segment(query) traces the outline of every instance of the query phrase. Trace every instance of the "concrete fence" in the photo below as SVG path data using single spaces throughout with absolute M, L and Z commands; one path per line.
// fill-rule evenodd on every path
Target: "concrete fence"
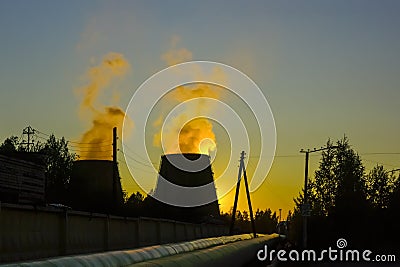
M 0 262 L 11 262 L 85 253 L 89 253 L 149 246 L 159 244 L 172 243 L 209 237 L 220 236 L 228 234 L 228 227 L 223 225 L 207 224 L 195 224 L 151 218 L 128 218 L 91 213 L 57 209 L 48 207 L 37 207 L 16 205 L 0 203 Z

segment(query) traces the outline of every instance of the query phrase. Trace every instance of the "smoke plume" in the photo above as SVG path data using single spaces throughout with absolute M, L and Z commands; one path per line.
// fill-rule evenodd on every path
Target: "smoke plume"
M 158 146 L 163 145 L 165 154 L 178 153 L 197 153 L 208 154 L 216 149 L 216 139 L 212 124 L 205 116 L 210 115 L 213 111 L 213 107 L 205 105 L 201 100 L 197 100 L 193 105 L 187 106 L 183 112 L 172 118 L 170 122 L 161 129 L 162 123 L 165 119 L 162 114 L 153 125 L 160 128 L 153 138 L 153 145 Z M 219 99 L 221 91 L 216 90 L 217 87 L 202 83 L 198 83 L 187 86 L 181 86 L 176 88 L 166 95 L 169 104 L 176 105 L 188 100 L 204 97 Z M 184 48 L 176 48 L 179 41 L 179 37 L 173 37 L 171 44 L 171 49 L 162 55 L 161 57 L 165 62 L 169 66 L 191 60 L 193 54 L 188 50 Z M 217 75 L 223 79 L 223 74 L 217 68 L 211 75 Z M 188 118 L 187 114 L 194 114 L 198 118 Z M 204 77 L 198 68 L 196 75 Z
M 80 107 L 80 112 L 81 116 L 89 117 L 90 123 L 90 127 L 82 136 L 80 142 L 79 153 L 80 159 L 111 159 L 112 153 L 112 131 L 113 127 L 117 127 L 118 131 L 118 136 L 121 136 L 123 122 L 125 117 L 125 113 L 117 104 L 109 106 L 104 105 L 100 103 L 101 96 L 106 90 L 110 88 L 114 81 L 118 78 L 123 78 L 130 69 L 130 64 L 121 54 L 115 53 L 110 53 L 105 55 L 101 63 L 90 68 L 87 72 L 85 76 L 87 80 L 87 84 L 78 90 L 83 97 Z M 119 91 L 114 91 L 111 99 L 119 99 Z
M 168 66 L 176 65 L 177 64 L 188 61 L 192 59 L 192 52 L 188 50 L 185 48 L 177 48 L 179 41 L 180 43 L 180 38 L 177 36 L 173 36 L 170 43 L 171 48 L 161 56 L 162 60 L 164 60 Z

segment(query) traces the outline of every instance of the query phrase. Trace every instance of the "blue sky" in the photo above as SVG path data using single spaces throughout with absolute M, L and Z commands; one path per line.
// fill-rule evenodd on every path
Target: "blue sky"
M 194 3 L 187 1 L 120 1 L 116 3 L 107 1 L 0 1 L 0 100 L 1 140 L 13 134 L 18 136 L 28 123 L 42 131 L 76 140 L 87 127 L 87 123 L 79 119 L 78 110 L 80 100 L 74 90 L 83 85 L 85 71 L 109 52 L 122 53 L 132 66 L 132 70 L 119 85 L 122 93 L 120 107 L 125 108 L 133 92 L 148 77 L 166 66 L 160 56 L 171 48 L 171 39 L 175 36 L 181 38 L 178 46 L 190 50 L 195 60 L 211 60 L 231 65 L 249 75 L 260 87 L 268 100 L 274 114 L 277 130 L 277 155 L 297 154 L 300 148 L 318 147 L 324 144 L 329 137 L 335 140 L 346 134 L 359 153 L 382 152 L 400 152 L 399 133 L 400 62 L 399 1 L 393 1 L 199 1 Z M 289 207 L 293 197 L 302 185 L 303 160 L 301 157 L 276 159 L 269 178 L 267 190 L 254 196 L 256 203 L 271 203 L 272 208 Z M 369 168 L 378 162 L 386 163 L 387 168 L 400 167 L 400 156 L 365 156 L 365 163 Z

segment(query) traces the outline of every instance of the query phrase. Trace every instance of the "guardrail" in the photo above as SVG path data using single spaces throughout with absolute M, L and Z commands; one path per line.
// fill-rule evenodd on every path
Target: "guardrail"
M 228 227 L 223 225 L 207 224 L 194 224 L 168 220 L 149 218 L 130 218 L 91 213 L 57 209 L 48 207 L 36 207 L 0 203 L 0 263 L 30 260 L 68 255 L 116 250 L 149 246 L 159 244 L 179 242 L 201 238 L 219 236 L 228 234 Z

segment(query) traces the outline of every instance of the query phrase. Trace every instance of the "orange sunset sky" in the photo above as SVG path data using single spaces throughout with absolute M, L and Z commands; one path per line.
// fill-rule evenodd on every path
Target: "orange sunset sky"
M 240 130 L 228 132 L 224 126 L 231 124 L 233 118 L 219 113 L 220 109 L 198 103 L 173 117 L 164 135 L 168 139 L 180 117 L 201 111 L 211 117 L 220 115 L 221 121 L 201 120 L 190 126 L 208 140 L 203 146 L 215 157 L 213 168 L 216 175 L 221 174 L 228 161 L 238 162 L 240 154 L 229 154 L 246 146 L 246 141 L 251 140 L 247 166 L 250 179 L 258 164 L 268 164 L 267 158 L 273 156 L 272 166 L 262 185 L 251 194 L 254 209 L 282 209 L 284 215 L 294 206 L 293 198 L 297 196 L 304 182 L 304 156 L 299 150 L 323 146 L 329 138 L 335 141 L 347 135 L 353 148 L 359 152 L 367 171 L 377 164 L 382 164 L 388 169 L 400 168 L 399 118 L 400 80 L 400 52 L 399 15 L 400 5 L 398 1 L 340 1 L 231 1 L 227 2 L 201 1 L 195 3 L 176 1 L 128 1 L 113 3 L 105 1 L 71 1 L 65 2 L 43 1 L 1 1 L 0 6 L 0 88 L 1 141 L 12 135 L 20 136 L 24 127 L 29 125 L 45 134 L 53 133 L 58 137 L 64 136 L 71 141 L 70 149 L 85 158 L 111 159 L 110 144 L 106 142 L 96 148 L 97 154 L 87 152 L 92 148 L 78 143 L 91 143 L 97 140 L 111 140 L 112 126 L 119 125 L 119 160 L 123 189 L 129 192 L 140 190 L 126 166 L 126 162 L 132 163 L 133 175 L 150 181 L 155 178 L 161 154 L 170 152 L 160 148 L 160 128 L 168 113 L 183 101 L 199 96 L 217 99 L 229 106 L 245 121 L 249 137 L 238 134 Z M 265 151 L 266 158 L 259 158 L 261 140 L 273 137 L 260 134 L 251 111 L 238 96 L 220 87 L 201 84 L 176 89 L 163 97 L 151 111 L 149 117 L 129 117 L 126 121 L 127 136 L 132 135 L 127 149 L 122 149 L 122 125 L 129 102 L 141 84 L 154 74 L 169 66 L 189 60 L 201 60 L 218 62 L 232 66 L 250 77 L 258 86 L 271 107 L 276 129 L 276 151 Z M 229 211 L 234 199 L 234 189 L 224 195 L 218 191 L 222 211 Z M 135 133 L 144 130 L 148 156 L 138 153 Z M 310 156 L 310 177 L 318 165 L 320 153 Z M 228 170 L 229 182 L 235 183 L 238 168 L 236 163 Z M 239 210 L 248 209 L 243 189 L 240 194 Z M 221 80 L 225 79 L 224 73 L 217 70 L 206 75 L 220 75 Z M 145 130 L 137 127 L 144 120 L 148 120 Z M 229 142 L 236 134 L 242 142 Z M 186 138 L 193 137 L 189 130 Z M 186 151 L 192 151 L 189 144 Z

